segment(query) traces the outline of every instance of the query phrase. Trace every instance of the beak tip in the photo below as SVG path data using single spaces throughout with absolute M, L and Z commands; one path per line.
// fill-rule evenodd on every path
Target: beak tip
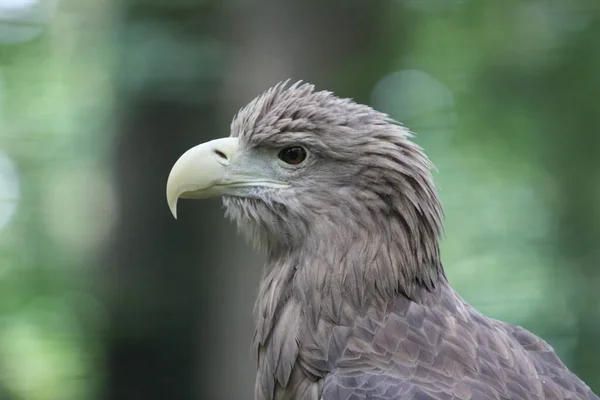
M 176 219 L 177 221 L 177 199 L 173 200 L 175 201 L 168 201 L 169 208 L 171 213 L 175 220 Z

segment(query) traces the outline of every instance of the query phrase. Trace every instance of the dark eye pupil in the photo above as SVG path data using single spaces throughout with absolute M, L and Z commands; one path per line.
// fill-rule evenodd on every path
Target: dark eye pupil
M 293 165 L 301 163 L 306 157 L 306 152 L 303 148 L 298 146 L 291 147 L 285 148 L 279 152 L 279 158 L 283 161 L 289 164 L 293 164 Z

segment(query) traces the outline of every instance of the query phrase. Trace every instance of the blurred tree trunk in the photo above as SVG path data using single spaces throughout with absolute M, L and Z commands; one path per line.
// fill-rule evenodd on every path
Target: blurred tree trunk
M 221 221 L 218 202 L 212 202 L 180 212 L 186 217 L 175 222 L 168 209 L 165 197 L 165 185 L 171 166 L 185 150 L 200 142 L 210 139 L 216 132 L 216 105 L 219 77 L 215 72 L 218 61 L 210 34 L 220 19 L 220 11 L 209 2 L 133 0 L 114 2 L 119 20 L 115 38 L 119 50 L 115 68 L 116 122 L 114 144 L 114 176 L 120 203 L 119 225 L 106 255 L 107 277 L 104 295 L 110 311 L 110 327 L 106 340 L 106 377 L 104 398 L 112 400 L 189 399 L 207 398 L 205 388 L 209 386 L 202 368 L 210 369 L 208 359 L 200 357 L 217 339 L 215 329 L 202 323 L 211 320 L 209 300 L 215 283 L 212 271 L 221 263 L 218 259 L 221 245 L 218 232 Z

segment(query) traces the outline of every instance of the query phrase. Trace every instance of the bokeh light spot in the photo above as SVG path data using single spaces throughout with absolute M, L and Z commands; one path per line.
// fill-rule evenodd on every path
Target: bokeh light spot
M 28 8 L 33 6 L 40 2 L 38 1 L 40 0 L 3 0 L 0 4 L 0 10 L 11 10 Z M 2 15 L 1 13 L 0 16 Z
M 371 103 L 375 108 L 388 114 L 393 118 L 421 132 L 449 128 L 455 124 L 456 118 L 453 108 L 454 104 L 454 96 L 451 90 L 439 80 L 429 74 L 419 70 L 408 69 L 394 72 L 382 78 L 376 85 L 372 92 Z
M 30 41 L 40 35 L 53 18 L 56 12 L 58 4 L 58 0 L 0 0 L 0 44 L 18 44 Z

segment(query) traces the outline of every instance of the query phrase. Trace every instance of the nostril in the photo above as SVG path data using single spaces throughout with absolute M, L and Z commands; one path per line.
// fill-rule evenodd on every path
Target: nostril
M 216 156 L 224 160 L 228 160 L 227 156 L 222 152 L 216 149 L 215 148 L 214 152 Z

